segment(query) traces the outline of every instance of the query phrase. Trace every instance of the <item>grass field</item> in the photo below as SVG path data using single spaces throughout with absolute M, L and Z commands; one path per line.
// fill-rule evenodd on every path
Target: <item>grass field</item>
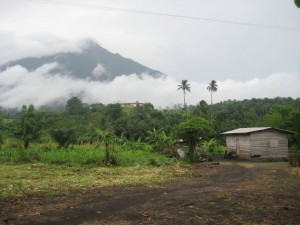
M 160 183 L 167 182 L 182 176 L 188 176 L 188 170 L 181 166 L 179 162 L 175 159 L 168 158 L 161 154 L 154 152 L 135 150 L 136 151 L 123 150 L 117 147 L 113 154 L 117 162 L 117 166 L 108 165 L 104 165 L 103 161 L 105 152 L 103 148 L 96 148 L 91 145 L 79 145 L 67 150 L 63 149 L 51 148 L 40 145 L 35 145 L 28 149 L 4 148 L 0 149 L 0 197 L 5 197 L 17 195 L 24 195 L 39 192 L 46 192 L 51 194 L 66 193 L 70 190 L 77 189 L 81 190 L 109 186 L 146 185 L 155 185 Z
M 39 192 L 46 192 L 51 194 L 68 193 L 68 190 L 78 189 L 82 190 L 110 186 L 155 185 L 162 183 L 168 182 L 179 177 L 187 176 L 189 175 L 188 170 L 175 163 L 172 165 L 158 167 L 135 165 L 137 166 L 119 167 L 106 167 L 88 166 L 74 165 L 70 166 L 66 165 L 58 165 L 39 163 L 13 164 L 4 163 L 0 165 L 0 197 L 7 197 L 17 195 L 24 195 Z
M 96 148 L 95 145 L 76 145 L 71 148 L 67 149 L 59 149 L 54 145 L 40 145 L 36 144 L 27 149 L 24 149 L 20 147 L 15 148 L 11 148 L 3 147 L 0 151 L 0 162 L 9 162 L 13 163 L 26 162 L 38 162 L 54 164 L 69 164 L 92 165 L 102 165 L 105 155 L 105 151 L 103 147 L 99 148 Z M 116 146 L 114 151 L 110 153 L 116 160 L 117 165 L 122 166 L 147 165 L 151 165 L 156 166 L 166 165 L 172 163 L 172 159 L 168 158 L 163 155 L 156 152 L 137 150 L 132 151 L 130 150 L 123 150 L 120 146 Z

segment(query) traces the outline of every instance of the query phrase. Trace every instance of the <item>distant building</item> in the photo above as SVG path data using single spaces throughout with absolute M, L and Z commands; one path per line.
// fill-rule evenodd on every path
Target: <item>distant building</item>
M 120 103 L 121 106 L 126 107 L 134 107 L 144 105 L 144 103 L 141 103 L 137 101 L 136 102 L 130 103 Z
M 231 152 L 237 155 L 238 157 L 246 159 L 259 159 L 266 160 L 270 159 L 279 160 L 288 160 L 288 135 L 294 132 L 270 127 L 258 127 L 256 128 L 241 128 L 229 131 L 222 133 L 222 134 L 226 135 L 226 147 L 227 153 Z

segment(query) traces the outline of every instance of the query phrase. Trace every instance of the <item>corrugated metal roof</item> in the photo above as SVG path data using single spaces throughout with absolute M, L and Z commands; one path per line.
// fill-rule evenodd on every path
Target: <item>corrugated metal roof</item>
M 233 130 L 221 133 L 222 134 L 246 134 L 254 132 L 262 131 L 265 130 L 272 129 L 286 133 L 295 133 L 290 131 L 289 131 L 276 128 L 270 127 L 254 127 L 250 128 L 240 128 Z

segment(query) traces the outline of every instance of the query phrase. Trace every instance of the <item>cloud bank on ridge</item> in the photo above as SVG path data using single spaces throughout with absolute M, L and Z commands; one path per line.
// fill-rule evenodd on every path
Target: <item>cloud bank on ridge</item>
M 100 102 L 105 104 L 112 103 L 133 102 L 137 101 L 142 102 L 150 102 L 156 107 L 172 107 L 176 104 L 181 104 L 183 100 L 182 91 L 177 91 L 177 86 L 180 82 L 173 77 L 167 76 L 160 78 L 154 78 L 145 74 L 141 76 L 134 74 L 127 76 L 123 75 L 116 78 L 111 83 L 70 78 L 67 74 L 49 74 L 48 71 L 57 66 L 57 63 L 44 65 L 36 70 L 31 72 L 20 66 L 11 67 L 7 70 L 0 73 L 0 106 L 7 108 L 14 107 L 20 107 L 24 104 L 33 104 L 37 107 L 58 101 L 63 103 L 72 96 L 80 96 L 83 102 L 90 103 Z M 271 98 L 279 96 L 296 98 L 300 96 L 300 76 L 296 73 L 274 73 L 262 78 L 256 78 L 244 81 L 229 80 L 221 81 L 217 81 L 219 89 L 213 96 L 213 101 L 218 102 L 230 99 L 243 100 L 241 99 L 262 98 L 267 97 Z M 190 81 L 191 87 L 191 92 L 186 95 L 187 103 L 195 105 L 202 100 L 210 102 L 210 94 L 206 88 L 208 84 Z

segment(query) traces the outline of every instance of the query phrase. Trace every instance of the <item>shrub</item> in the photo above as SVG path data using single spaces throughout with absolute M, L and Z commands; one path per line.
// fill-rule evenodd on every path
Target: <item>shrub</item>
M 200 138 L 201 138 L 205 139 L 213 135 L 214 132 L 209 121 L 205 120 L 204 118 L 198 117 L 194 117 L 189 120 L 185 122 L 180 123 L 176 131 L 178 139 L 182 139 L 186 142 L 188 146 L 188 150 L 187 155 L 190 161 L 193 162 L 195 159 L 195 152 L 197 144 L 200 142 Z
M 212 156 L 220 155 L 224 155 L 225 151 L 225 147 L 219 144 L 217 140 L 213 138 L 211 140 L 207 141 L 203 141 L 201 151 L 203 153 Z
M 63 148 L 62 147 L 66 148 L 71 144 L 75 144 L 77 140 L 76 132 L 75 128 L 62 128 L 58 129 L 55 129 L 51 130 L 51 137 L 59 144 L 59 148 Z
M 142 142 L 140 138 L 136 141 L 126 141 L 122 143 L 122 148 L 123 150 L 132 151 L 151 151 L 153 149 L 151 145 L 147 143 Z
M 82 165 L 105 165 L 102 158 L 105 158 L 105 147 L 101 146 L 97 148 L 92 144 L 80 145 L 75 145 L 71 148 L 67 149 L 60 149 L 51 147 L 47 149 L 45 146 L 41 145 L 34 144 L 25 150 L 22 148 L 18 149 L 4 148 L 0 149 L 0 162 L 9 162 L 28 163 L 37 162 L 53 164 L 64 164 L 71 165 L 75 164 Z M 171 159 L 167 157 L 160 153 L 156 152 L 137 150 L 126 150 L 120 145 L 116 144 L 114 151 L 110 152 L 110 159 L 107 163 L 107 165 L 115 165 L 116 162 L 118 166 L 133 166 L 137 165 L 152 166 L 161 166 L 172 163 Z

